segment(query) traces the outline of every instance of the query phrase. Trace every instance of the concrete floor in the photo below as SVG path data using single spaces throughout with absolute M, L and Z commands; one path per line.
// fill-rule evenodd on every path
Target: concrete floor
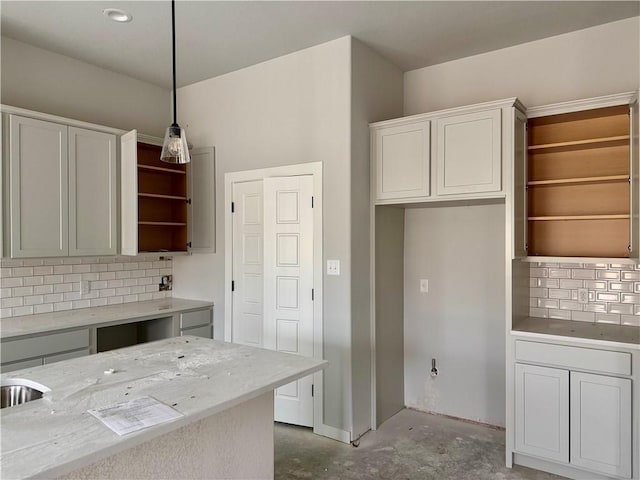
M 563 478 L 522 467 L 507 469 L 504 465 L 504 431 L 405 409 L 384 423 L 377 431 L 366 434 L 357 448 L 313 434 L 309 429 L 276 423 L 275 434 L 275 478 L 279 480 L 298 479 L 332 480 L 371 479 L 406 480 L 549 480 Z

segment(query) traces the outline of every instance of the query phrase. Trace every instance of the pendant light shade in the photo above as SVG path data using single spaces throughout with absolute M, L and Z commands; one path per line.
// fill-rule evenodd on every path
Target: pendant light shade
M 168 163 L 179 164 L 190 163 L 190 156 L 187 143 L 185 130 L 175 123 L 167 128 L 164 139 L 161 156 L 161 160 Z
M 177 164 L 184 164 L 190 162 L 190 157 L 185 130 L 180 127 L 177 122 L 176 82 L 176 58 L 175 35 L 175 0 L 172 0 L 172 50 L 173 72 L 173 122 L 167 129 L 164 139 L 160 160 L 168 163 Z

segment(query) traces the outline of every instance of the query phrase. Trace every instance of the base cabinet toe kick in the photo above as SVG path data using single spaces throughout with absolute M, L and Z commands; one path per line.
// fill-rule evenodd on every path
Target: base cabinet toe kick
M 513 463 L 576 479 L 640 479 L 639 458 L 640 454 L 639 427 L 640 414 L 638 376 L 640 361 L 640 349 L 609 348 L 602 346 L 589 347 L 554 342 L 514 339 L 512 345 L 513 359 L 513 381 L 508 381 L 507 390 L 513 406 L 513 421 L 507 431 L 508 438 L 507 457 L 512 456 Z

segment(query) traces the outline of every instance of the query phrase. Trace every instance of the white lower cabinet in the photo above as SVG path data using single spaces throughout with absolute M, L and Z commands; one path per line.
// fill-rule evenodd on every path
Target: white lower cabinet
M 564 464 L 603 475 L 621 478 L 632 478 L 632 379 L 608 376 L 550 367 L 515 363 L 515 450 L 519 453 Z M 594 351 L 598 354 L 607 354 L 612 352 Z
M 521 452 L 561 462 L 569 462 L 569 374 L 566 370 L 522 364 L 516 364 L 515 390 L 516 402 L 516 449 Z
M 571 437 L 571 464 L 606 474 L 631 479 L 632 449 L 631 379 L 626 379 L 571 371 L 570 379 Z

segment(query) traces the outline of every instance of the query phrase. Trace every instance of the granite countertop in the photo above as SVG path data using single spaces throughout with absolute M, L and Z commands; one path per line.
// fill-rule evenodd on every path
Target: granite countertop
M 42 384 L 52 389 L 43 398 L 21 405 L 0 410 L 2 430 L 0 460 L 1 478 L 52 478 L 65 474 L 189 424 L 223 411 L 326 367 L 326 361 L 190 336 L 162 340 L 2 375 L 0 379 L 25 378 Z M 176 420 L 123 436 L 118 436 L 90 414 L 86 410 L 104 407 L 148 395 L 171 406 L 185 415 Z M 110 368 L 116 369 L 114 374 L 103 373 Z
M 13 337 L 73 328 L 121 323 L 127 320 L 139 320 L 171 314 L 178 312 L 201 309 L 214 306 L 212 302 L 172 298 L 89 308 L 6 318 L 0 322 L 0 339 L 7 339 Z
M 640 350 L 640 328 L 632 326 L 625 326 L 601 323 L 596 323 L 544 318 L 528 317 L 513 323 L 511 333 L 515 335 L 535 336 L 540 337 L 544 336 L 563 337 L 573 340 L 582 340 L 602 344 L 606 343 L 623 347 Z

